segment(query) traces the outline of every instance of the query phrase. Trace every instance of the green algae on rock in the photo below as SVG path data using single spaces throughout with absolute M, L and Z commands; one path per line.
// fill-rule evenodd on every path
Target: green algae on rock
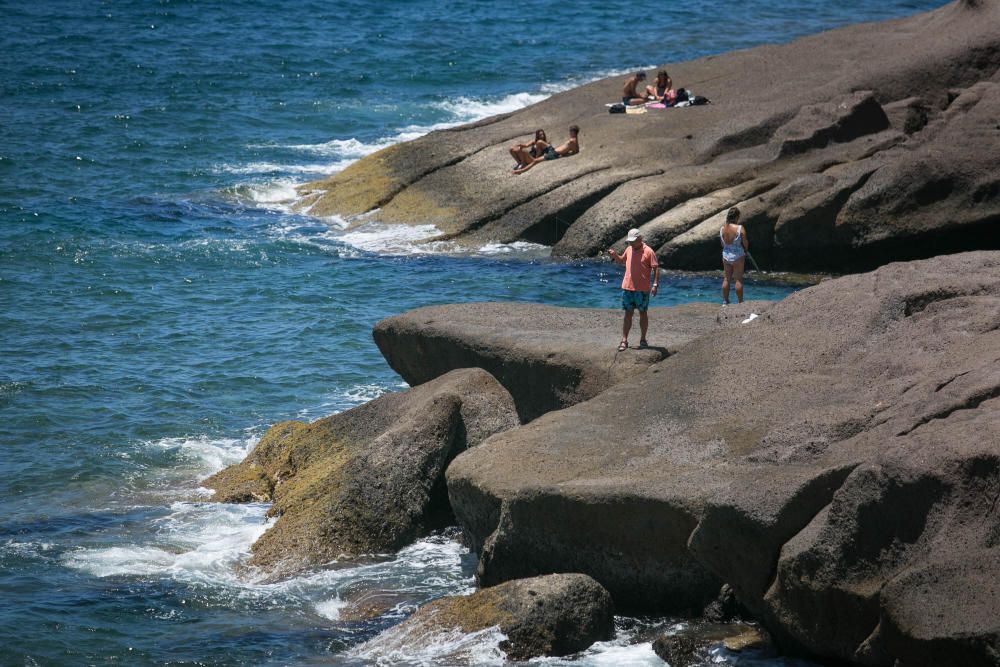
M 387 394 L 364 405 L 311 423 L 285 422 L 273 426 L 246 459 L 205 481 L 224 502 L 273 501 L 270 514 L 279 520 L 254 544 L 250 564 L 279 575 L 304 567 L 323 565 L 334 560 L 394 551 L 451 519 L 443 479 L 445 467 L 457 453 L 482 441 L 485 437 L 520 424 L 511 397 L 492 376 L 478 368 L 453 372 L 409 391 Z

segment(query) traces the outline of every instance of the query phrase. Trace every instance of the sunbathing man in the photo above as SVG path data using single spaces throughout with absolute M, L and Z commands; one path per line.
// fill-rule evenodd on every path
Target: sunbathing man
M 528 164 L 534 159 L 542 156 L 546 148 L 552 147 L 547 141 L 546 135 L 543 129 L 538 129 L 535 133 L 534 140 L 527 142 L 513 145 L 509 150 L 510 154 L 516 160 L 515 170 L 523 167 Z
M 575 154 L 579 152 L 579 145 L 578 138 L 579 128 L 576 124 L 569 127 L 569 137 L 567 141 L 557 147 L 549 145 L 545 148 L 542 154 L 521 167 L 514 170 L 513 174 L 521 174 L 533 167 L 534 165 L 544 161 L 557 159 L 563 157 Z
M 647 101 L 644 92 L 638 89 L 639 84 L 647 78 L 643 71 L 638 71 L 627 80 L 624 85 L 622 103 L 627 106 L 632 105 L 639 105 L 643 104 Z

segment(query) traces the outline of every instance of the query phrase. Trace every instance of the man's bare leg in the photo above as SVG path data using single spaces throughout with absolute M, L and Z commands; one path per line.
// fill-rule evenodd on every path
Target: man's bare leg
M 623 321 L 622 338 L 622 342 L 627 343 L 629 334 L 632 324 L 633 318 L 633 314 L 634 310 L 631 309 L 626 311 Z

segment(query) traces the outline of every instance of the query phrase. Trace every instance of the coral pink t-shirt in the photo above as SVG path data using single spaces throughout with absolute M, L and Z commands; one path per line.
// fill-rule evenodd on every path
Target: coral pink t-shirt
M 630 291 L 649 292 L 651 288 L 650 278 L 653 270 L 658 264 L 654 251 L 647 245 L 643 243 L 641 255 L 636 256 L 631 245 L 623 253 L 625 260 L 625 272 L 622 284 L 622 289 Z

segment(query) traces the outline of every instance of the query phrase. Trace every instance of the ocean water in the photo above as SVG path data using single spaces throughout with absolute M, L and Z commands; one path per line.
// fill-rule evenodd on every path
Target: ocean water
M 543 246 L 491 244 L 472 252 L 419 242 L 434 229 L 368 226 L 348 230 L 345 221 L 292 214 L 294 185 L 334 173 L 379 148 L 435 130 L 518 108 L 593 79 L 721 51 L 778 41 L 845 24 L 910 14 L 940 3 L 893 0 L 674 3 L 529 0 L 522 3 L 424 0 L 263 2 L 0 0 L 0 665 L 100 665 L 499 664 L 485 637 L 450 637 L 425 650 L 384 652 L 370 641 L 427 600 L 472 590 L 475 559 L 447 530 L 364 567 L 333 568 L 280 583 L 265 583 L 239 567 L 267 525 L 264 505 L 231 506 L 212 503 L 199 481 L 246 455 L 269 425 L 284 419 L 312 420 L 406 387 L 382 359 L 370 338 L 371 325 L 386 316 L 434 303 L 506 300 L 586 307 L 616 307 L 620 274 L 605 262 L 552 262 Z M 621 619 L 617 638 L 569 659 L 539 661 L 549 665 L 656 665 L 650 634 L 674 619 Z M 669 274 L 658 305 L 717 299 L 718 275 Z M 780 299 L 793 289 L 766 274 L 748 282 L 751 298 Z M 378 613 L 358 615 L 358 607 L 374 601 Z

